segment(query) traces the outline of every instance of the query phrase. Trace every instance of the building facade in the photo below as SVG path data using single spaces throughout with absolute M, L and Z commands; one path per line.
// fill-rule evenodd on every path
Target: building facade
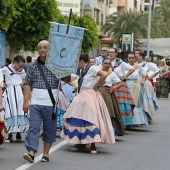
M 121 14 L 125 11 L 129 11 L 131 9 L 133 11 L 137 12 L 141 12 L 141 8 L 142 0 L 111 0 L 109 12 L 111 14 L 115 12 L 119 13 L 120 14 Z
M 60 10 L 62 14 L 66 15 L 70 15 L 69 14 L 71 8 L 73 10 L 71 11 L 79 16 L 80 16 L 80 4 L 81 0 L 56 0 L 58 5 L 58 9 Z
M 108 0 L 82 0 L 81 5 L 85 4 L 84 5 L 84 9 L 82 6 L 81 10 L 82 14 L 87 14 L 91 15 L 94 20 L 96 23 L 98 27 L 99 33 L 100 31 L 101 26 L 105 24 L 106 20 L 106 18 L 109 14 L 109 5 L 110 1 Z
M 148 12 L 149 12 L 149 4 L 150 0 L 142 0 L 142 11 L 143 13 Z M 159 6 L 159 4 L 164 0 L 151 0 L 151 7 L 152 11 L 155 7 Z

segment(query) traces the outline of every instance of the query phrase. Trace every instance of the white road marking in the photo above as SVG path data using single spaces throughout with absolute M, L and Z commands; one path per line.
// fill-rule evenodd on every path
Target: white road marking
M 34 159 L 34 163 L 29 163 L 29 162 L 21 166 L 14 170 L 25 170 L 32 166 L 33 165 L 41 160 L 42 156 L 42 154 L 38 156 Z M 49 154 L 51 154 L 52 153 L 66 144 L 67 144 L 67 141 L 65 140 L 63 141 L 58 144 L 54 146 L 50 149 Z

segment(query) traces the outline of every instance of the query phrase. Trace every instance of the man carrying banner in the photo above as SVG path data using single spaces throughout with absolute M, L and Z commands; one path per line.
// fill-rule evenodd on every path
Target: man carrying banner
M 44 81 L 42 71 L 44 74 L 45 79 L 46 77 L 47 82 L 49 85 L 53 95 L 55 99 L 57 95 L 58 80 L 57 78 L 45 65 L 46 58 L 48 46 L 49 45 L 48 41 L 44 40 L 42 40 L 38 45 L 38 50 L 39 56 L 37 60 L 31 64 L 29 68 L 28 69 L 27 74 L 25 79 L 24 100 L 23 109 L 25 113 L 27 113 L 29 109 L 29 117 L 30 125 L 28 133 L 25 140 L 25 144 L 27 151 L 29 152 L 24 154 L 23 158 L 29 162 L 32 163 L 34 162 L 34 157 L 38 150 L 39 144 L 39 139 L 41 122 L 43 121 L 43 139 L 44 143 L 43 156 L 41 160 L 41 162 L 48 162 L 49 160 L 49 149 L 50 149 L 53 142 L 55 142 L 56 134 L 56 119 L 52 120 L 52 114 L 54 110 L 54 106 L 52 100 L 51 102 L 51 97 L 48 92 L 46 84 Z M 66 82 L 67 84 L 70 80 L 70 76 L 68 76 L 62 79 L 62 80 Z M 31 91 L 32 89 L 32 93 L 31 100 L 30 98 Z M 42 72 L 40 73 L 40 67 Z M 30 99 L 30 106 L 29 103 L 29 98 Z

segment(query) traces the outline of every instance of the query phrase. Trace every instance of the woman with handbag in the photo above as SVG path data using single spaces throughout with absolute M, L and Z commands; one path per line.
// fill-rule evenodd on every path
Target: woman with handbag
M 156 93 L 156 97 L 161 98 L 168 98 L 169 96 L 169 82 L 168 75 L 169 69 L 167 65 L 166 64 L 165 60 L 161 59 L 163 60 L 160 60 L 159 65 L 160 70 L 159 73 L 159 80 L 157 86 Z

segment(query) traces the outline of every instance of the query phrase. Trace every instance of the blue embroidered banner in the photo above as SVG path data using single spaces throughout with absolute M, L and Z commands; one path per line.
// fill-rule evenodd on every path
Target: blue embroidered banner
M 57 78 L 61 78 L 69 75 L 76 72 L 82 45 L 83 38 L 84 32 L 84 28 L 77 27 L 73 26 L 70 25 L 68 34 L 66 34 L 67 26 L 68 25 L 56 23 L 51 23 L 50 31 L 49 36 L 49 48 L 47 54 L 46 64 L 47 68 L 53 72 L 53 74 L 55 74 Z
M 1 67 L 5 64 L 6 52 L 6 37 L 5 33 L 4 33 L 0 31 L 0 67 Z

